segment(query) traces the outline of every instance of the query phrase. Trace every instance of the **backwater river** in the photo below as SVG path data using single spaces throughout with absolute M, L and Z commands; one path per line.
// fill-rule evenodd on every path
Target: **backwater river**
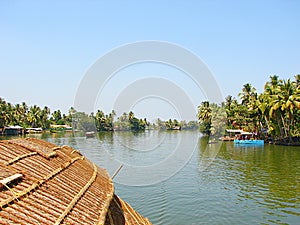
M 99 166 L 107 168 L 111 176 L 117 170 L 117 166 L 123 164 L 123 167 L 114 179 L 116 194 L 129 203 L 138 212 L 149 219 L 154 224 L 180 225 L 217 224 L 300 224 L 300 147 L 267 145 L 261 146 L 236 146 L 231 142 L 217 142 L 209 144 L 207 137 L 202 137 L 198 131 L 146 131 L 141 133 L 123 132 L 109 132 L 97 133 L 94 138 L 86 138 L 83 134 L 61 133 L 32 135 L 59 145 L 68 145 L 79 150 L 88 158 Z

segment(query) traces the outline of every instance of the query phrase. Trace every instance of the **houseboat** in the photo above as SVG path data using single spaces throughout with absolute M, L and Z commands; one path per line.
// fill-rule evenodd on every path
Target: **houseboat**
M 6 135 L 18 135 L 23 133 L 23 127 L 17 125 L 15 126 L 10 126 L 4 127 L 3 133 Z
M 130 205 L 114 193 L 114 183 L 106 170 L 99 167 L 82 155 L 79 151 L 67 146 L 57 146 L 53 144 L 42 140 L 30 138 L 0 141 L 0 224 L 16 224 L 31 225 L 35 224 L 52 225 L 66 224 L 87 225 L 101 224 L 110 225 L 151 225 L 152 223 L 133 209 Z

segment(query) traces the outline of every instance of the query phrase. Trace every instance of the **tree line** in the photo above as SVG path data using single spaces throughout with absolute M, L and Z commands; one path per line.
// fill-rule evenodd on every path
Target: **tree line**
M 21 126 L 25 128 L 30 127 L 35 127 L 41 127 L 45 129 L 49 129 L 51 124 L 61 125 L 66 124 L 72 124 L 72 115 L 70 114 L 68 115 L 62 114 L 60 110 L 56 110 L 51 113 L 49 107 L 45 106 L 42 108 L 36 105 L 31 106 L 29 107 L 24 101 L 20 104 L 18 103 L 14 105 L 9 102 L 7 102 L 2 98 L 0 96 L 0 128 L 7 126 L 13 125 L 17 125 Z
M 270 76 L 270 80 L 265 83 L 263 92 L 258 94 L 254 86 L 248 83 L 243 86 L 242 90 L 238 95 L 240 101 L 229 95 L 221 105 L 217 105 L 208 101 L 203 101 L 199 107 L 198 105 L 198 115 L 197 115 L 200 125 L 200 130 L 203 134 L 212 135 L 216 134 L 220 135 L 225 130 L 220 128 L 222 123 L 224 128 L 233 129 L 242 129 L 251 132 L 255 132 L 261 138 L 270 138 L 275 141 L 292 143 L 291 142 L 300 137 L 300 75 L 296 75 L 294 80 L 288 79 L 281 79 L 276 75 Z
M 219 105 L 208 101 L 202 102 L 198 107 L 197 121 L 178 121 L 175 119 L 171 119 L 164 121 L 158 118 L 155 123 L 151 123 L 145 118 L 137 118 L 132 111 L 128 113 L 124 113 L 115 120 L 116 114 L 113 109 L 112 113 L 106 114 L 100 110 L 95 113 L 88 114 L 76 111 L 72 106 L 69 110 L 67 115 L 58 110 L 51 112 L 49 107 L 45 106 L 41 109 L 38 105 L 29 106 L 24 102 L 14 105 L 6 101 L 0 97 L 0 128 L 11 125 L 19 125 L 25 128 L 32 127 L 41 127 L 49 130 L 51 125 L 68 125 L 76 129 L 87 131 L 93 130 L 98 131 L 131 130 L 135 131 L 144 130 L 147 128 L 154 129 L 170 130 L 177 129 L 199 129 L 202 134 L 209 135 L 223 135 L 226 128 L 229 129 L 242 129 L 246 131 L 257 133 L 260 138 L 273 138 L 271 139 L 287 142 L 293 142 L 295 138 L 300 137 L 300 75 L 296 75 L 294 80 L 289 79 L 284 80 L 275 75 L 270 77 L 270 80 L 266 82 L 262 93 L 257 93 L 256 89 L 249 83 L 245 84 L 239 94 L 239 100 L 230 95 L 227 96 L 224 102 Z
M 35 128 L 40 127 L 44 129 L 50 129 L 52 125 L 67 125 L 76 129 L 86 131 L 103 131 L 126 130 L 139 131 L 147 129 L 145 128 L 167 130 L 177 126 L 184 129 L 197 129 L 198 127 L 197 121 L 179 121 L 170 119 L 166 121 L 164 121 L 158 118 L 156 123 L 151 123 L 145 118 L 137 118 L 131 110 L 128 114 L 125 112 L 115 120 L 116 114 L 114 110 L 108 114 L 106 114 L 101 110 L 88 114 L 84 112 L 78 112 L 73 106 L 69 109 L 67 114 L 63 114 L 60 110 L 51 111 L 49 107 L 45 106 L 42 108 L 36 105 L 30 106 L 30 107 L 24 102 L 13 105 L 0 97 L 0 128 L 17 125 L 21 126 L 24 128 Z M 58 127 L 53 129 L 59 129 Z

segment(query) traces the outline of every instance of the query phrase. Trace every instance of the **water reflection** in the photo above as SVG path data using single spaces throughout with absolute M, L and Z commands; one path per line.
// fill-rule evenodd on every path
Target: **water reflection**
M 216 179 L 222 182 L 223 187 L 237 193 L 235 203 L 246 210 L 252 210 L 258 216 L 258 221 L 265 221 L 266 224 L 273 223 L 283 223 L 287 222 L 292 223 L 298 221 L 300 214 L 299 208 L 300 206 L 300 187 L 299 178 L 300 155 L 299 148 L 295 147 L 288 147 L 265 145 L 265 147 L 256 146 L 246 147 L 244 146 L 238 147 L 229 142 L 224 142 L 218 155 L 211 165 L 206 174 L 207 179 Z M 206 142 L 204 137 L 200 142 L 199 157 L 201 160 Z

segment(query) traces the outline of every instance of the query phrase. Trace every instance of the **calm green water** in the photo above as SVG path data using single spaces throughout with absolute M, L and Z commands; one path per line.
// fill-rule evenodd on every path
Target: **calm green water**
M 155 224 L 241 224 L 300 224 L 300 147 L 289 147 L 275 146 L 267 144 L 263 147 L 237 147 L 230 143 L 217 143 L 209 145 L 206 138 L 200 137 L 199 133 L 194 131 L 169 132 L 147 131 L 143 133 L 134 134 L 130 132 L 100 133 L 97 137 L 88 139 L 83 136 L 74 137 L 70 134 L 58 134 L 37 136 L 59 145 L 69 145 L 78 149 L 90 159 L 101 166 L 105 166 L 117 159 L 126 165 L 149 166 L 156 162 L 168 161 L 170 155 L 177 155 L 173 160 L 178 160 L 178 170 L 184 162 L 183 168 L 177 172 L 175 164 L 163 167 L 157 166 L 157 169 L 143 172 L 137 171 L 133 174 L 126 174 L 126 168 L 118 174 L 115 182 L 119 178 L 121 182 L 116 184 L 116 193 L 133 206 L 138 212 L 147 217 Z M 123 183 L 130 182 L 144 182 L 148 180 L 151 185 L 143 186 L 129 186 Z M 182 159 L 186 157 L 183 152 L 191 153 L 187 163 Z M 167 180 L 157 183 L 153 182 L 161 177 Z M 162 175 L 153 178 L 152 173 Z M 112 174 L 115 168 L 108 172 Z M 173 175 L 168 179 L 169 174 Z

